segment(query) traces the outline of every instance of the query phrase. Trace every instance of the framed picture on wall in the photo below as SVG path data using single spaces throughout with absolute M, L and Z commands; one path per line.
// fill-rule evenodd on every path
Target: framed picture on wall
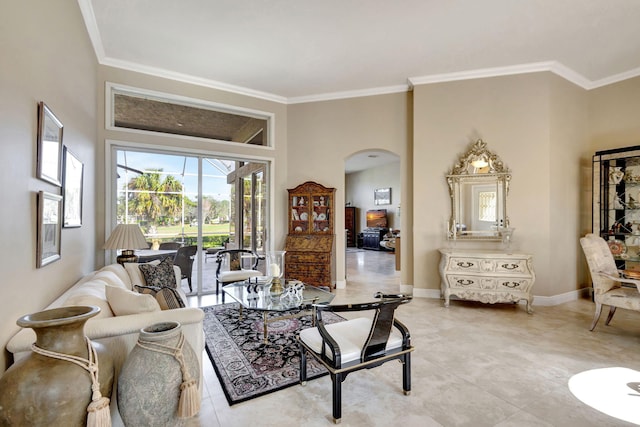
M 62 185 L 61 180 L 63 144 L 62 146 L 63 129 L 63 125 L 44 102 L 39 102 L 38 107 L 37 153 L 37 177 L 58 186 Z
M 37 219 L 37 251 L 36 266 L 39 268 L 58 260 L 61 256 L 61 231 L 62 209 L 62 196 L 42 191 L 38 192 L 37 207 L 38 205 Z
M 63 186 L 63 228 L 81 227 L 82 223 L 82 209 L 83 187 L 83 164 L 65 145 L 64 149 Z
M 374 189 L 374 204 L 377 205 L 387 205 L 391 204 L 391 188 L 382 188 L 378 189 Z

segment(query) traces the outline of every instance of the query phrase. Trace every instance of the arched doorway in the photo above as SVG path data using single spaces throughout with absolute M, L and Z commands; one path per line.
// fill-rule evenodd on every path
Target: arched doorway
M 383 276 L 400 284 L 400 263 L 395 242 L 400 230 L 401 182 L 400 157 L 388 150 L 369 149 L 352 154 L 345 159 L 345 265 L 346 281 L 360 279 L 365 280 L 368 275 L 375 275 L 376 280 Z

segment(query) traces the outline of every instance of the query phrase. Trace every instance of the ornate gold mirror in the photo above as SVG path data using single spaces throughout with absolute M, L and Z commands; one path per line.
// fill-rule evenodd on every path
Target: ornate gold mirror
M 460 157 L 450 173 L 446 176 L 451 198 L 451 216 L 447 225 L 447 238 L 451 240 L 501 240 L 512 231 L 507 214 L 507 198 L 511 174 L 502 161 L 496 154 L 488 150 L 484 141 L 478 139 L 464 155 Z

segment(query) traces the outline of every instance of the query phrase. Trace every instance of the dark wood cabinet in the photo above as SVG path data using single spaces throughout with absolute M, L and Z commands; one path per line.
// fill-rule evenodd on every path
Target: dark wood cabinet
M 373 250 L 381 250 L 380 241 L 382 241 L 384 236 L 387 232 L 387 228 L 370 228 L 363 231 L 363 248 Z
M 314 182 L 309 181 L 289 190 L 289 233 L 286 239 L 285 250 L 285 279 L 295 279 L 314 286 L 324 286 L 332 288 L 332 278 L 331 257 L 334 240 L 334 219 L 335 211 L 334 200 L 335 188 L 328 188 Z
M 346 243 L 347 247 L 356 247 L 356 207 L 345 207 L 345 219 L 346 239 L 347 239 Z

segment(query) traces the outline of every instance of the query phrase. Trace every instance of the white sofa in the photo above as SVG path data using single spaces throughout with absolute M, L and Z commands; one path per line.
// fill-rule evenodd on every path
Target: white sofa
M 144 278 L 140 272 L 136 263 L 130 263 L 125 270 L 120 264 L 109 265 L 84 277 L 43 310 L 72 305 L 95 305 L 101 307 L 101 312 L 85 324 L 85 334 L 92 340 L 100 342 L 108 348 L 113 357 L 116 371 L 111 401 L 111 410 L 112 422 L 115 427 L 123 425 L 118 411 L 116 398 L 117 380 L 121 367 L 129 353 L 136 343 L 140 329 L 159 322 L 176 321 L 180 323 L 186 340 L 195 351 L 202 371 L 202 357 L 204 348 L 203 311 L 198 308 L 179 308 L 175 309 L 150 311 L 134 314 L 115 316 L 110 306 L 105 289 L 107 285 L 132 290 L 135 285 L 145 285 Z M 30 353 L 30 346 L 37 339 L 33 329 L 22 329 L 7 343 L 7 349 L 16 361 Z M 177 284 L 181 283 L 180 268 L 174 266 Z M 178 289 L 182 299 L 186 302 L 184 291 Z M 202 391 L 202 373 L 199 385 Z M 153 298 L 149 294 L 143 297 Z

